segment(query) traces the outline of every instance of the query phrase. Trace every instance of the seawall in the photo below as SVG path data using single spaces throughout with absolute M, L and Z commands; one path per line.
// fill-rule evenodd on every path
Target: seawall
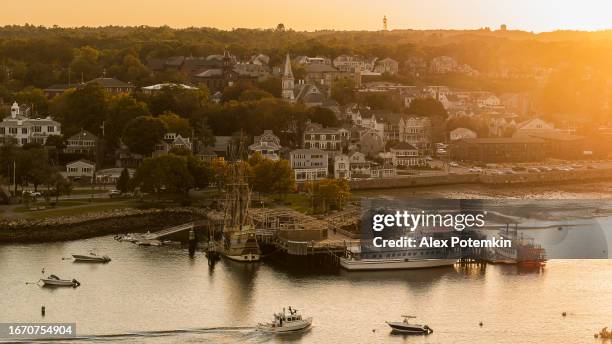
M 537 185 L 552 184 L 562 182 L 590 182 L 598 180 L 612 180 L 612 169 L 593 169 L 591 170 L 553 171 L 548 172 L 534 173 L 500 174 L 502 175 L 472 173 L 468 174 L 457 174 L 426 176 L 407 176 L 391 178 L 362 180 L 355 180 L 350 182 L 351 190 L 385 189 L 419 187 L 424 186 L 454 185 L 457 184 L 490 184 L 494 185 L 509 184 L 532 184 Z
M 170 208 L 166 209 L 149 209 L 145 210 L 129 209 L 93 213 L 82 216 L 66 217 L 59 217 L 50 219 L 36 220 L 19 219 L 11 220 L 0 220 L 0 243 L 27 243 L 74 240 L 121 233 L 155 231 L 171 226 L 193 221 L 203 220 L 206 216 L 204 210 L 195 208 Z

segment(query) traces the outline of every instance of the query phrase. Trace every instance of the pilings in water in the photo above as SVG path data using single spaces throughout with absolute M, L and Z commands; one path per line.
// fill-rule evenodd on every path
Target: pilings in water
M 192 227 L 189 232 L 188 245 L 189 252 L 189 256 L 193 258 L 194 255 L 197 248 L 197 239 L 195 231 Z

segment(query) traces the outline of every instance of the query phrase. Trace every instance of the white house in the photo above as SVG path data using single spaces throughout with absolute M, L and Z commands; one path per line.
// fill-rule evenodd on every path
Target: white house
M 290 165 L 294 172 L 295 181 L 298 182 L 321 180 L 327 178 L 328 174 L 328 153 L 318 149 L 298 149 L 290 152 Z
M 343 154 L 339 154 L 334 156 L 334 179 L 351 179 L 350 161 L 349 157 Z
M 59 122 L 53 120 L 49 117 L 43 118 L 29 118 L 29 109 L 19 106 L 15 101 L 11 107 L 11 111 L 10 116 L 3 119 L 0 123 L 0 140 L 9 139 L 15 140 L 18 146 L 28 143 L 37 143 L 43 145 L 49 136 L 61 134 L 61 126 Z
M 427 117 L 405 116 L 400 119 L 399 124 L 399 141 L 411 144 L 421 151 L 422 154 L 428 151 L 431 145 L 431 129 L 432 127 L 431 120 Z
M 76 180 L 84 178 L 89 178 L 89 179 L 93 178 L 95 171 L 95 164 L 87 160 L 81 159 L 76 161 L 71 162 L 66 165 L 66 177 L 72 179 Z
M 390 148 L 390 153 L 392 154 L 393 164 L 395 166 L 402 166 L 406 167 L 421 166 L 425 164 L 425 159 L 420 155 L 419 150 L 416 146 L 406 142 L 400 142 Z
M 357 178 L 361 177 L 362 178 L 371 176 L 371 167 L 372 163 L 366 160 L 365 154 L 361 152 L 356 151 L 349 154 L 350 168 L 352 178 Z
M 254 136 L 254 143 L 248 147 L 251 154 L 258 152 L 264 157 L 275 161 L 280 159 L 279 155 L 281 147 L 280 144 L 280 139 L 274 134 L 272 130 L 264 130 L 263 134 L 258 136 Z

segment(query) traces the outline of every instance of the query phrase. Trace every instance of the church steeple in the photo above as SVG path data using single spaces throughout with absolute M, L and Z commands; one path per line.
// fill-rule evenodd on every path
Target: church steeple
M 287 52 L 282 78 L 282 97 L 287 100 L 294 101 L 294 77 L 292 72 L 290 56 Z

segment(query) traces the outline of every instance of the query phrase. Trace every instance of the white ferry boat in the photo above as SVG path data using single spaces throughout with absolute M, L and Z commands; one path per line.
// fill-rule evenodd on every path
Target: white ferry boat
M 348 252 L 348 257 L 344 258 L 340 258 L 340 266 L 345 269 L 351 271 L 407 269 L 421 269 L 451 266 L 458 262 L 458 256 L 451 250 L 435 248 L 390 249 L 384 250 L 362 252 L 360 248 Z

